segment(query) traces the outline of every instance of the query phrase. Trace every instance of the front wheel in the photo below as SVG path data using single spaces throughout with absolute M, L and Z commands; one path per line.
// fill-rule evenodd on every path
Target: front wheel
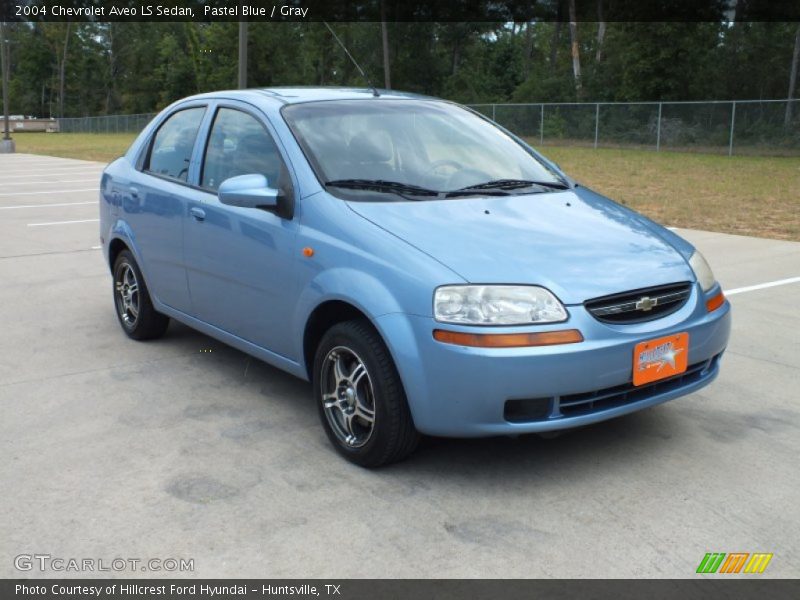
M 375 467 L 401 460 L 413 452 L 419 440 L 419 435 L 414 426 L 400 378 L 389 352 L 379 335 L 367 320 L 354 320 L 335 325 L 323 337 L 316 352 L 314 366 L 314 392 L 325 431 L 338 452 L 350 461 L 365 467 Z

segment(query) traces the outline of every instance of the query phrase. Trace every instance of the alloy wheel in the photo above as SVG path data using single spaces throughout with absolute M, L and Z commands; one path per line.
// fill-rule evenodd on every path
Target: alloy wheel
M 375 422 L 375 403 L 372 383 L 365 364 L 353 350 L 343 346 L 337 346 L 328 353 L 323 362 L 321 370 L 321 388 L 324 413 L 335 435 L 342 444 L 351 448 L 361 447 L 368 442 L 373 433 Z
M 115 287 L 117 308 L 121 318 L 127 327 L 132 328 L 136 325 L 140 308 L 139 283 L 137 279 L 136 274 L 131 264 L 126 262 L 119 269 L 115 283 Z

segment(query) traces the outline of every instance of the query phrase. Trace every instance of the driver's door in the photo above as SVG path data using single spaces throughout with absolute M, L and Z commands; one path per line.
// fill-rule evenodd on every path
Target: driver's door
M 265 210 L 224 205 L 218 199 L 217 190 L 222 181 L 234 176 L 255 173 L 265 175 L 270 186 L 291 195 L 293 186 L 285 161 L 273 136 L 259 116 L 242 108 L 222 104 L 216 110 L 203 153 L 198 185 L 189 204 L 185 234 L 185 259 L 194 315 L 205 322 L 283 356 L 294 359 L 289 328 L 297 292 L 294 264 L 297 222 Z

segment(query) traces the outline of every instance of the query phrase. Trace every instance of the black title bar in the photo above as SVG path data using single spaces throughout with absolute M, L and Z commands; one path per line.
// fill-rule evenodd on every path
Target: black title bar
M 800 580 L 779 580 L 762 578 L 758 576 L 725 578 L 713 576 L 700 576 L 687 580 L 356 580 L 182 580 L 136 579 L 132 580 L 78 579 L 0 580 L 0 597 L 6 600 L 66 600 L 129 600 L 143 598 L 155 598 L 165 600 L 190 600 L 200 598 L 222 600 L 250 599 L 337 600 L 411 599 L 416 600 L 531 600 L 539 598 L 641 600 L 681 599 L 772 600 L 797 599 L 800 595 Z
M 0 21 L 140 21 L 290 21 L 409 22 L 422 21 L 445 22 L 495 22 L 572 21 L 568 0 L 423 0 L 292 0 L 268 2 L 261 0 L 166 0 L 154 2 L 143 0 L 0 0 Z M 601 0 L 575 0 L 574 20 L 583 22 L 600 21 L 600 5 L 603 20 L 609 22 L 761 21 L 800 21 L 800 3 L 796 0 L 751 0 L 732 2 L 725 0 Z

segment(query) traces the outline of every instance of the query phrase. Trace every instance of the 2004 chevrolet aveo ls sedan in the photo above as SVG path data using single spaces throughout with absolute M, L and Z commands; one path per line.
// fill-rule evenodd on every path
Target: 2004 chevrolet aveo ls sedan
M 471 110 L 446 101 L 394 92 L 310 88 L 248 90 L 197 95 L 170 105 L 151 122 L 125 154 L 107 167 L 101 180 L 100 236 L 112 274 L 115 311 L 126 334 L 138 341 L 163 335 L 171 318 L 311 382 L 326 433 L 340 454 L 359 465 L 376 466 L 403 458 L 413 451 L 420 433 L 444 436 L 481 436 L 545 432 L 581 426 L 629 413 L 696 391 L 714 379 L 730 333 L 730 307 L 703 256 L 675 233 L 569 179 L 559 168 L 509 132 Z

